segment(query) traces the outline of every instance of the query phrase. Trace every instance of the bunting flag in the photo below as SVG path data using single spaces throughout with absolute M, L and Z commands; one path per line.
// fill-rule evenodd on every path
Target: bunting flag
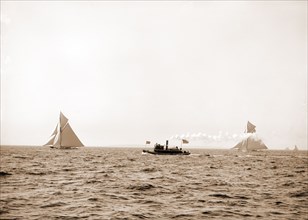
M 146 141 L 146 144 L 150 144 L 151 142 L 150 141 Z
M 188 144 L 190 142 L 188 140 L 184 139 L 182 139 L 182 143 L 184 144 Z

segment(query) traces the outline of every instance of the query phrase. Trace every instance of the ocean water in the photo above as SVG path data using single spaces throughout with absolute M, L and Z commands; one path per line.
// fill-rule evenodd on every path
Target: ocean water
M 308 219 L 308 156 L 307 151 L 270 151 L 245 154 L 229 150 L 215 150 L 191 149 L 192 156 L 161 156 L 142 154 L 142 149 L 132 148 L 84 148 L 76 150 L 64 150 L 50 149 L 46 147 L 11 147 L 1 146 L 0 205 L 0 219 Z

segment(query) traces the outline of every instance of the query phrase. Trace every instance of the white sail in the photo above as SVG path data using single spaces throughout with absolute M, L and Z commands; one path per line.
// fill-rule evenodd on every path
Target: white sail
M 57 135 L 53 134 L 50 138 L 49 141 L 43 146 L 52 146 L 54 142 L 55 136 Z
M 58 148 L 62 147 L 61 146 L 61 141 L 60 143 L 61 139 L 61 134 L 62 133 L 58 132 L 55 137 L 54 142 L 52 146 Z
M 235 145 L 232 149 L 237 149 L 238 150 L 242 148 L 243 148 L 244 140 Z
M 233 149 L 236 149 L 243 152 L 252 151 L 254 151 L 268 149 L 266 145 L 263 142 L 263 141 L 256 136 L 248 136 L 250 137 L 246 138 L 237 144 Z
M 51 134 L 54 135 L 58 132 L 58 123 L 53 133 Z
M 247 151 L 251 151 L 260 150 L 268 149 L 266 145 L 263 142 L 263 141 L 255 136 L 251 136 L 246 140 L 247 142 L 247 148 L 246 146 L 247 150 Z
M 63 130 L 64 126 L 67 124 L 68 120 L 63 114 L 64 113 L 60 112 L 60 129 Z
M 74 132 L 71 127 L 69 123 L 68 122 L 62 132 L 61 141 L 61 146 L 66 147 L 80 147 L 84 146 Z
M 44 145 L 46 146 L 50 146 L 56 148 L 69 148 L 80 147 L 84 146 L 72 129 L 69 123 L 68 124 L 68 119 L 64 116 L 62 112 L 60 112 L 59 122 L 58 123 L 48 142 Z
M 54 131 L 50 137 L 50 138 L 46 144 L 43 146 L 53 146 L 54 141 L 57 133 L 58 133 L 58 123 Z
M 252 151 L 254 151 L 268 149 L 267 147 L 260 138 L 259 139 L 255 133 L 256 131 L 256 126 L 251 123 L 248 120 L 246 133 L 252 133 L 247 137 L 241 141 L 235 146 L 231 149 L 236 149 L 243 152 Z

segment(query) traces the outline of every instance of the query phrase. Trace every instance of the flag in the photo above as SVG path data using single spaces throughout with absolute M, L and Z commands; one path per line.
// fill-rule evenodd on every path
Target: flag
M 182 139 L 182 143 L 184 144 L 188 144 L 190 142 L 188 140 Z
M 146 144 L 150 144 L 151 142 L 150 141 L 146 141 Z

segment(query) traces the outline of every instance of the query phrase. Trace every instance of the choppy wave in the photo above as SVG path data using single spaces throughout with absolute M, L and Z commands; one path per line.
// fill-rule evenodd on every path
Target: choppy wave
M 159 156 L 142 154 L 142 149 L 85 148 L 76 150 L 59 150 L 42 147 L 1 147 L 0 192 L 0 219 L 7 219 L 166 219 L 306 219 L 308 214 L 308 157 L 307 152 L 273 151 L 245 154 L 227 150 L 191 150 L 192 156 Z

